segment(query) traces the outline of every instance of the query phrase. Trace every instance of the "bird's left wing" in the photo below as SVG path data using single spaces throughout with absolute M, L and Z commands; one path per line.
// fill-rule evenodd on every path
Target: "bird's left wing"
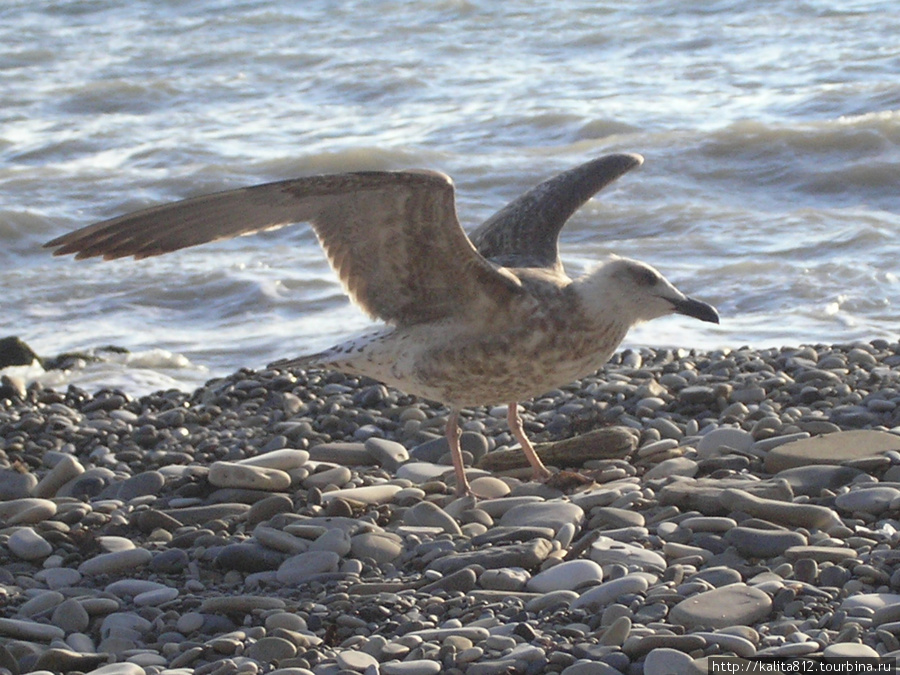
M 471 240 L 482 255 L 502 265 L 513 267 L 543 267 L 561 270 L 562 264 L 558 255 L 558 238 L 561 230 L 569 218 L 598 191 L 628 171 L 642 164 L 643 158 L 636 154 L 611 154 L 590 161 L 542 182 L 507 205 L 470 234 Z

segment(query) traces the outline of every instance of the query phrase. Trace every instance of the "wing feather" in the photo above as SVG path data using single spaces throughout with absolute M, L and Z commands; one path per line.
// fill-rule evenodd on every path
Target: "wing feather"
M 105 260 L 132 256 L 139 259 L 171 252 L 179 249 L 301 222 L 310 222 L 330 262 L 352 300 L 370 315 L 397 324 L 418 323 L 465 313 L 491 311 L 522 290 L 518 278 L 481 257 L 467 237 L 457 220 L 452 182 L 443 174 L 424 171 L 364 172 L 302 178 L 222 192 L 155 207 L 97 223 L 62 236 L 44 244 L 58 255 L 74 254 L 78 259 L 102 256 Z
M 611 154 L 596 159 L 569 170 L 541 183 L 507 205 L 470 234 L 471 241 L 485 258 L 509 267 L 545 267 L 561 270 L 562 266 L 558 253 L 558 238 L 561 230 L 569 218 L 598 191 L 628 171 L 640 165 L 644 159 L 638 154 Z

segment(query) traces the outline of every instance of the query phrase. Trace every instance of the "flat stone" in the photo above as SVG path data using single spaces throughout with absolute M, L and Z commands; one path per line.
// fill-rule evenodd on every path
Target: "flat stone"
M 900 451 L 900 436 L 886 432 L 870 430 L 853 430 L 838 432 L 796 441 L 774 448 L 766 455 L 764 466 L 767 473 L 776 473 L 790 468 L 815 464 L 838 464 L 881 456 L 890 451 Z
M 374 464 L 373 458 L 362 442 L 333 442 L 314 446 L 309 449 L 310 460 L 333 463 L 351 467 L 360 466 L 370 466 Z
M 159 573 L 169 574 L 183 571 L 189 563 L 190 559 L 186 551 L 178 548 L 169 548 L 155 553 L 149 565 L 150 570 Z
M 257 540 L 262 545 L 275 550 L 292 555 L 295 555 L 309 550 L 311 543 L 308 539 L 301 538 L 285 531 L 270 527 L 259 525 L 253 529 L 253 538 Z
M 856 558 L 858 554 L 854 549 L 832 546 L 815 546 L 802 545 L 791 547 L 785 550 L 783 554 L 788 561 L 795 561 L 801 559 L 806 558 L 819 562 L 828 562 L 839 563 L 845 560 Z
M 423 501 L 406 510 L 404 517 L 404 522 L 409 525 L 415 526 L 436 527 L 451 535 L 460 535 L 462 532 L 457 522 L 453 518 L 437 505 L 431 502 Z
M 224 596 L 212 597 L 204 599 L 197 610 L 202 613 L 241 614 L 246 614 L 256 610 L 264 610 L 285 609 L 285 602 L 278 598 L 263 596 L 238 595 L 234 596 Z
M 289 513 L 293 511 L 293 503 L 290 498 L 282 494 L 276 494 L 266 497 L 252 504 L 247 516 L 248 523 L 253 526 L 265 521 L 280 513 Z
M 483 627 L 477 626 L 458 626 L 460 627 L 431 628 L 414 631 L 407 634 L 426 641 L 442 642 L 451 637 L 460 637 L 468 639 L 475 643 L 485 640 L 490 636 L 490 631 Z
M 864 473 L 855 467 L 831 465 L 811 465 L 786 469 L 779 472 L 775 478 L 787 480 L 795 495 L 805 495 L 817 497 L 825 490 L 834 490 L 850 484 L 854 479 Z
M 414 484 L 419 485 L 434 480 L 441 480 L 445 474 L 451 473 L 452 469 L 445 465 L 421 461 L 412 461 L 404 464 L 395 472 L 396 477 L 408 480 Z
M 29 618 L 50 611 L 65 600 L 65 596 L 58 592 L 51 590 L 39 592 L 21 605 L 18 609 L 18 614 L 24 617 Z
M 611 623 L 607 628 L 600 639 L 600 644 L 604 646 L 621 646 L 629 636 L 632 628 L 632 620 L 627 616 L 620 616 Z
M 734 488 L 757 497 L 776 500 L 792 500 L 793 494 L 785 481 L 752 481 L 736 479 L 702 479 L 684 479 L 667 484 L 658 493 L 659 503 L 664 506 L 675 505 L 684 511 L 696 510 L 705 515 L 716 516 L 726 515 L 734 509 L 729 498 L 725 493 L 727 489 Z
M 749 658 L 756 655 L 757 650 L 755 644 L 750 640 L 741 636 L 724 632 L 695 632 L 691 634 L 702 638 L 710 645 L 714 644 L 721 647 L 723 651 L 732 652 L 736 655 L 743 658 Z
M 517 591 L 524 589 L 526 584 L 530 577 L 529 573 L 525 570 L 521 568 L 502 568 L 491 570 L 486 570 L 479 576 L 479 585 L 486 590 Z
M 331 485 L 338 487 L 342 486 L 349 482 L 353 475 L 350 469 L 344 466 L 337 466 L 313 473 L 304 479 L 302 483 L 305 488 L 309 489 L 315 487 L 323 489 Z
M 388 661 L 380 665 L 380 673 L 383 675 L 436 675 L 441 672 L 442 668 L 441 663 L 437 661 L 425 659 L 416 659 L 418 660 L 400 661 Z
M 45 558 L 51 554 L 53 549 L 50 543 L 30 527 L 23 527 L 10 535 L 7 544 L 11 552 L 17 557 L 24 560 L 34 560 Z
M 781 555 L 789 548 L 795 546 L 803 546 L 808 543 L 806 537 L 797 532 L 780 530 L 765 530 L 740 526 L 732 529 L 725 534 L 725 539 L 736 548 L 743 555 L 749 558 L 771 558 Z
M 338 528 L 330 528 L 311 543 L 309 551 L 332 551 L 342 558 L 351 551 L 351 543 L 349 534 L 344 529 Z
M 435 594 L 441 591 L 464 593 L 468 593 L 474 589 L 476 584 L 477 578 L 475 570 L 470 567 L 466 567 L 445 576 L 427 585 L 422 587 L 419 591 L 426 594 Z
M 769 595 L 758 589 L 742 583 L 737 583 L 697 594 L 681 601 L 670 610 L 669 619 L 672 623 L 690 628 L 723 628 L 740 625 L 749 625 L 759 622 L 769 615 L 772 607 L 772 601 Z
M 698 457 L 704 459 L 719 457 L 733 451 L 744 452 L 750 449 L 754 441 L 751 433 L 740 428 L 723 427 L 714 430 L 702 436 L 696 446 Z
M 599 536 L 591 546 L 590 559 L 601 565 L 612 564 L 621 564 L 630 567 L 635 567 L 645 571 L 658 572 L 663 572 L 668 565 L 665 558 L 658 553 L 640 546 L 619 541 L 606 536 Z
M 822 529 L 826 531 L 834 527 L 842 527 L 842 521 L 832 509 L 823 506 L 812 504 L 800 504 L 769 499 L 760 498 L 742 490 L 728 489 L 723 494 L 721 498 L 723 502 L 729 504 L 733 510 L 746 512 L 750 515 L 784 525 L 804 527 L 808 529 Z
M 622 671 L 602 661 L 580 660 L 562 670 L 560 675 L 621 675 Z
M 282 660 L 292 658 L 296 655 L 298 650 L 296 645 L 292 642 L 282 637 L 272 636 L 268 636 L 260 639 L 249 647 L 249 657 L 264 663 L 277 663 Z
M 100 498 L 116 498 L 126 502 L 144 496 L 158 494 L 165 483 L 165 478 L 160 471 L 146 471 L 133 476 L 125 480 L 112 484 L 103 490 Z
M 322 496 L 322 501 L 327 504 L 331 500 L 340 498 L 352 502 L 356 502 L 373 505 L 386 503 L 392 500 L 393 498 L 402 488 L 398 485 L 386 484 L 376 485 L 338 490 L 325 493 Z
M 69 649 L 57 648 L 52 648 L 40 654 L 33 666 L 34 671 L 45 671 L 66 673 L 75 672 L 89 672 L 106 662 L 109 658 L 107 654 L 91 654 L 77 652 Z
M 695 663 L 693 658 L 682 651 L 664 647 L 659 647 L 649 652 L 644 660 L 643 675 L 706 675 L 706 669 L 702 669 Z
M 394 441 L 372 437 L 365 441 L 364 446 L 375 462 L 384 467 L 387 471 L 394 472 L 404 463 L 409 460 L 410 456 L 408 450 L 402 445 Z
M 0 469 L 0 501 L 4 502 L 26 498 L 31 495 L 38 482 L 38 478 L 31 473 L 23 473 L 18 471 L 6 469 Z
M 238 503 L 224 503 L 220 504 L 177 508 L 164 510 L 160 512 L 174 519 L 184 525 L 200 525 L 215 520 L 226 519 L 246 514 L 251 509 L 250 505 Z
M 170 588 L 162 583 L 141 579 L 121 579 L 107 585 L 104 589 L 105 592 L 116 596 L 132 598 L 142 593 Z
M 148 564 L 152 558 L 152 554 L 149 550 L 142 548 L 131 549 L 101 554 L 88 559 L 81 563 L 77 569 L 81 573 L 90 576 L 123 572 Z
M 217 565 L 226 570 L 234 570 L 245 573 L 251 573 L 277 569 L 284 561 L 284 554 L 261 545 L 245 542 L 230 544 L 223 547 L 216 556 L 215 560 Z
M 483 499 L 496 499 L 505 497 L 510 494 L 511 489 L 507 483 L 493 476 L 481 476 L 470 481 L 470 485 L 474 494 Z
M 287 585 L 296 585 L 304 582 L 316 575 L 336 571 L 341 559 L 339 555 L 331 551 L 309 551 L 289 558 L 282 563 L 277 571 L 276 577 L 278 582 Z
M 133 601 L 136 607 L 154 607 L 174 600 L 179 596 L 179 592 L 177 588 L 167 587 L 167 588 L 152 590 L 134 596 Z
M 401 539 L 395 535 L 388 533 L 362 533 L 351 536 L 350 541 L 350 553 L 353 558 L 361 560 L 370 559 L 379 564 L 383 564 L 393 561 L 403 553 L 404 547 Z
M 33 498 L 21 498 L 8 501 L 0 502 L 0 519 L 6 526 L 35 524 L 53 517 L 57 511 L 56 503 L 47 499 Z
M 0 635 L 11 638 L 25 640 L 33 640 L 39 642 L 48 642 L 52 640 L 62 640 L 65 636 L 65 632 L 61 627 L 20 619 L 0 618 Z
M 280 470 L 286 472 L 302 467 L 308 462 L 310 457 L 309 452 L 304 450 L 296 449 L 283 448 L 240 460 L 234 463 L 245 466 L 249 466 Z
M 900 497 L 900 490 L 892 487 L 875 485 L 870 487 L 864 486 L 836 496 L 834 504 L 837 508 L 850 513 L 860 512 L 874 515 L 878 515 L 890 508 L 892 501 Z
M 105 552 L 117 552 L 131 550 L 136 548 L 134 541 L 128 537 L 105 535 L 99 535 L 96 539 L 101 548 Z
M 252 465 L 240 464 L 233 462 L 216 461 L 210 467 L 208 477 L 209 482 L 216 487 L 259 490 L 275 492 L 285 490 L 290 487 L 292 477 L 286 472 L 281 470 Z
M 88 672 L 84 675 L 145 675 L 146 672 L 144 668 L 134 663 L 126 662 L 120 662 L 102 666 Z
M 605 582 L 586 591 L 580 595 L 571 603 L 570 608 L 574 610 L 584 608 L 590 611 L 596 611 L 615 601 L 621 596 L 645 592 L 649 587 L 648 578 L 643 574 L 631 574 Z
M 503 526 L 523 526 L 521 525 L 548 527 L 558 532 L 563 525 L 571 523 L 579 527 L 585 518 L 583 509 L 575 504 L 557 500 L 540 502 L 515 506 L 507 511 L 501 516 L 499 524 Z
M 88 627 L 91 619 L 82 604 L 75 600 L 70 598 L 62 602 L 55 608 L 51 617 L 52 624 L 64 630 L 67 634 L 75 632 L 84 632 Z
M 505 546 L 494 546 L 479 550 L 452 554 L 439 558 L 428 564 L 428 568 L 444 574 L 449 574 L 470 565 L 479 565 L 487 569 L 491 569 L 518 566 L 528 569 L 540 565 L 552 551 L 552 545 L 550 541 L 540 538 L 524 543 Z
M 864 658 L 877 659 L 882 656 L 874 649 L 865 644 L 845 642 L 828 645 L 823 651 L 822 656 L 826 658 L 853 659 L 859 659 Z
M 51 589 L 56 589 L 69 587 L 78 585 L 83 576 L 79 571 L 71 568 L 48 568 L 42 570 L 35 574 L 35 578 L 45 584 Z
M 449 445 L 444 435 L 418 445 L 409 452 L 410 456 L 420 462 L 438 464 L 449 452 Z M 476 432 L 466 431 L 461 434 L 459 441 L 462 452 L 467 452 L 471 454 L 476 464 L 484 456 L 488 449 L 487 439 L 481 434 Z
M 537 574 L 528 581 L 526 586 L 529 591 L 543 593 L 559 590 L 574 590 L 585 585 L 594 585 L 600 583 L 603 579 L 603 570 L 594 560 L 577 559 L 563 562 Z
M 680 476 L 693 477 L 698 473 L 699 467 L 696 461 L 686 457 L 674 457 L 660 462 L 647 471 L 644 476 L 644 480 L 654 480 L 671 476 Z

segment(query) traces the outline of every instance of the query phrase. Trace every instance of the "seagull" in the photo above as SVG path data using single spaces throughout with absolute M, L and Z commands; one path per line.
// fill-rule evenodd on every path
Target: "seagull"
M 473 496 L 460 451 L 459 415 L 465 406 L 508 404 L 508 425 L 539 481 L 551 476 L 524 433 L 517 403 L 598 371 L 607 361 L 633 325 L 673 313 L 717 324 L 720 316 L 712 305 L 686 296 L 649 264 L 613 255 L 579 278 L 568 277 L 559 258 L 558 237 L 568 218 L 602 188 L 644 161 L 637 153 L 604 155 L 540 183 L 496 213 L 468 236 L 457 218 L 453 181 L 443 173 L 428 170 L 372 171 L 312 176 L 230 190 L 161 205 L 93 224 L 45 243 L 57 255 L 75 254 L 76 259 L 96 257 L 142 259 L 197 245 L 308 221 L 350 299 L 370 317 L 383 321 L 385 326 L 315 354 L 269 364 L 274 368 L 328 368 L 375 379 L 407 392 L 449 406 L 446 432 L 459 496 Z

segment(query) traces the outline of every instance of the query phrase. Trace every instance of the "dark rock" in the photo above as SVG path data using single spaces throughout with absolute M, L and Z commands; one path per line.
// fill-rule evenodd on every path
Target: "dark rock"
M 19 338 L 15 336 L 0 338 L 0 369 L 12 366 L 25 366 L 30 365 L 36 360 L 41 361 L 40 357 L 23 341 Z

